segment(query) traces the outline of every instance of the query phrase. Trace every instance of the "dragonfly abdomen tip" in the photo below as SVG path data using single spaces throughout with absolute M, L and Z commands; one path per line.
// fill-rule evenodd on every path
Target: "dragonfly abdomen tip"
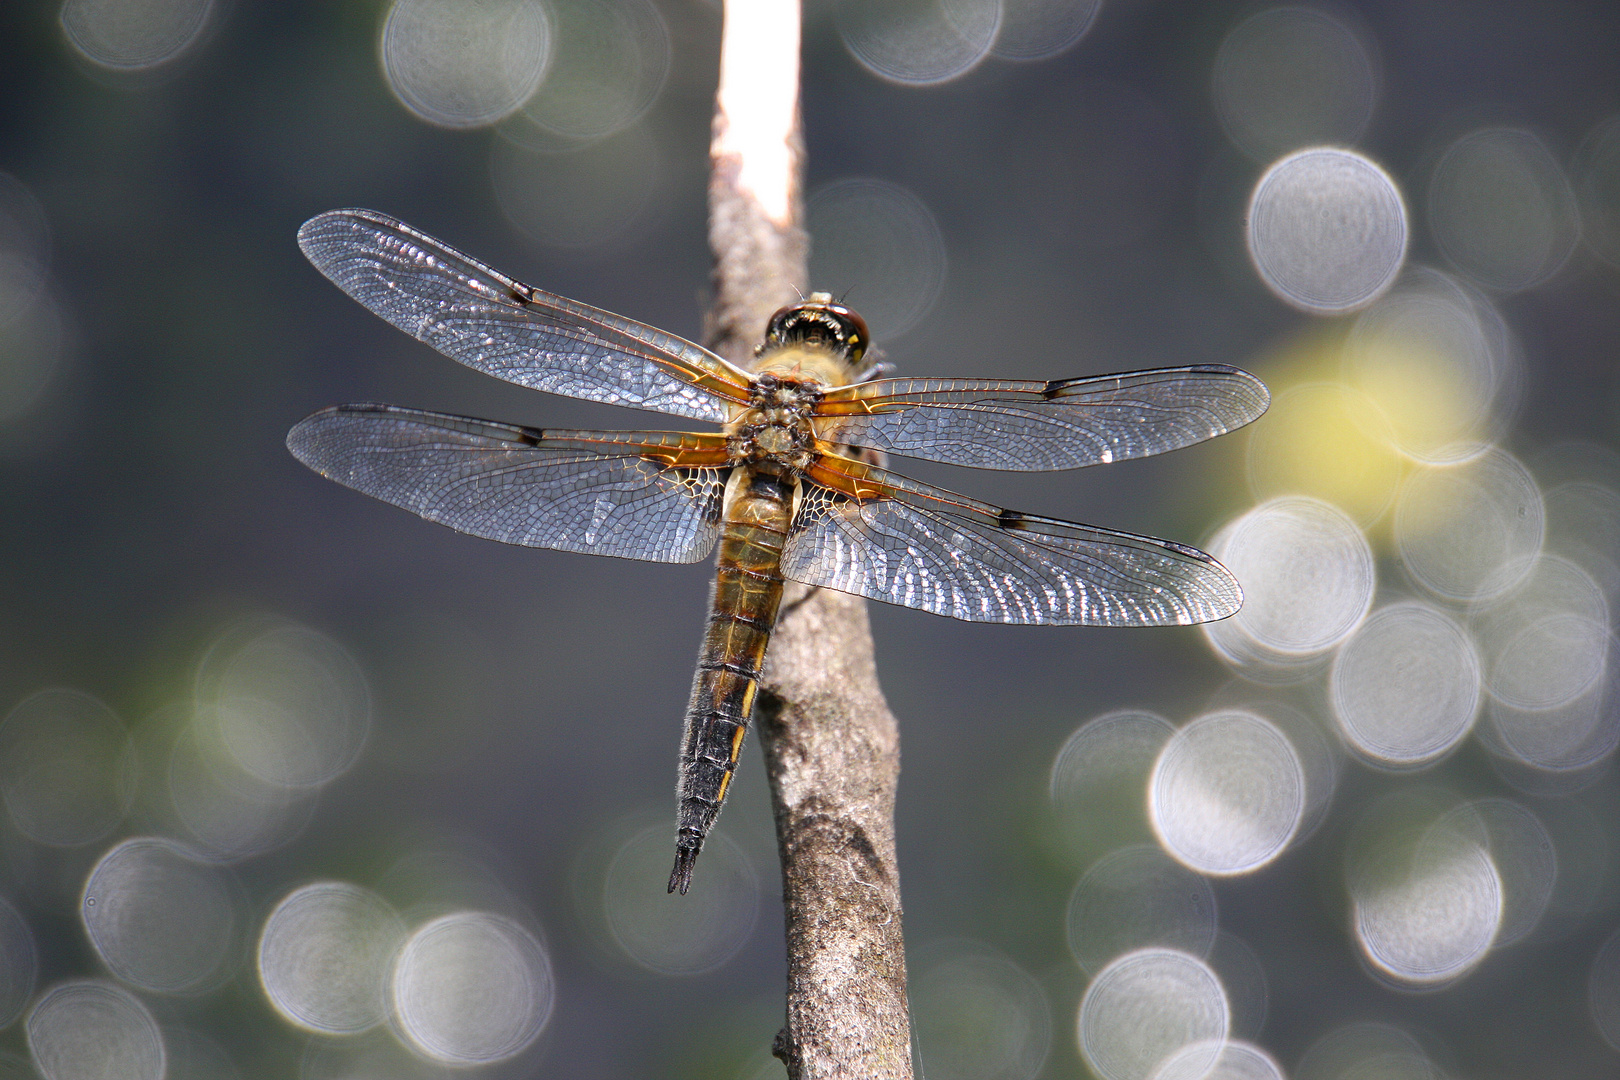
M 667 892 L 673 893 L 678 890 L 683 897 L 688 892 L 694 865 L 700 849 L 697 845 L 688 847 L 683 843 L 677 845 L 674 866 L 669 880 Z

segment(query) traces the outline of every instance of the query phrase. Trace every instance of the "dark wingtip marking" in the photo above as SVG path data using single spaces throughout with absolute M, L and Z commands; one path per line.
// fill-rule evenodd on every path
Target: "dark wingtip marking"
M 537 446 L 545 439 L 544 430 L 525 426 L 521 428 L 517 440 L 521 444 L 527 446 Z
M 1002 509 L 998 512 L 997 519 L 998 526 L 1004 529 L 1016 528 L 1024 524 L 1026 520 L 1026 515 L 1016 511 Z
M 1219 567 L 1224 571 L 1226 569 L 1216 559 L 1200 549 L 1174 541 L 1164 540 L 1161 542 L 1165 548 L 1198 562 Z

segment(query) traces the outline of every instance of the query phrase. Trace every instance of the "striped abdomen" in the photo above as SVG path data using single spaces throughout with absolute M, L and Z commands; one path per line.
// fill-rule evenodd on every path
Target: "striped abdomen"
M 795 482 L 751 466 L 736 467 L 726 493 L 717 575 L 708 622 L 685 722 L 679 765 L 677 851 L 668 891 L 687 892 L 694 862 L 725 798 L 753 709 L 768 644 L 783 591 L 780 559 L 791 517 Z

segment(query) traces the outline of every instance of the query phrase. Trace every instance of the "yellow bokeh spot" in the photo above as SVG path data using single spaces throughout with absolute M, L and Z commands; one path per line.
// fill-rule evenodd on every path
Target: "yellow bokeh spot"
M 1442 343 L 1422 334 L 1385 335 L 1351 346 L 1347 364 L 1354 385 L 1376 401 L 1388 420 L 1394 441 L 1405 452 L 1426 463 L 1458 460 L 1476 453 L 1485 438 L 1490 404 L 1476 376 L 1472 379 L 1464 361 Z
M 1285 494 L 1308 495 L 1331 503 L 1364 528 L 1376 522 L 1390 506 L 1405 468 L 1391 441 L 1389 421 L 1377 402 L 1367 394 L 1337 383 L 1305 383 L 1276 394 L 1268 414 L 1256 424 L 1249 440 L 1248 467 L 1250 483 L 1256 497 L 1262 500 Z

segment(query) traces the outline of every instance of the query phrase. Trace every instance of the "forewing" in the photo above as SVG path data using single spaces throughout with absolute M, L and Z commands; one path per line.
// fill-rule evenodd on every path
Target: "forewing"
M 708 555 L 717 540 L 726 474 L 724 436 L 666 432 L 601 432 L 542 430 L 382 405 L 341 405 L 315 413 L 293 427 L 286 443 L 296 458 L 330 479 L 459 531 L 505 543 L 662 562 L 694 562 Z
M 1224 365 L 1200 365 L 1063 380 L 1049 383 L 958 379 L 885 379 L 829 390 L 818 407 L 818 435 L 829 442 L 870 446 L 901 455 L 981 468 L 1020 471 L 1060 470 L 1154 455 L 1218 436 L 1253 421 L 1265 411 L 1270 397 L 1263 383 L 1249 373 Z
M 550 393 L 724 423 L 736 404 L 747 401 L 748 375 L 701 347 L 641 323 L 529 287 L 388 216 L 365 210 L 340 210 L 322 214 L 305 223 L 299 231 L 299 245 L 313 264 L 349 295 L 387 321 L 465 365 L 510 382 Z
M 782 574 L 799 581 L 969 621 L 1032 624 L 1148 626 L 1198 623 L 1228 617 L 1242 605 L 1241 590 L 1229 571 L 1197 549 L 1158 539 L 1011 512 L 857 462 L 828 456 L 812 468 L 782 559 Z

